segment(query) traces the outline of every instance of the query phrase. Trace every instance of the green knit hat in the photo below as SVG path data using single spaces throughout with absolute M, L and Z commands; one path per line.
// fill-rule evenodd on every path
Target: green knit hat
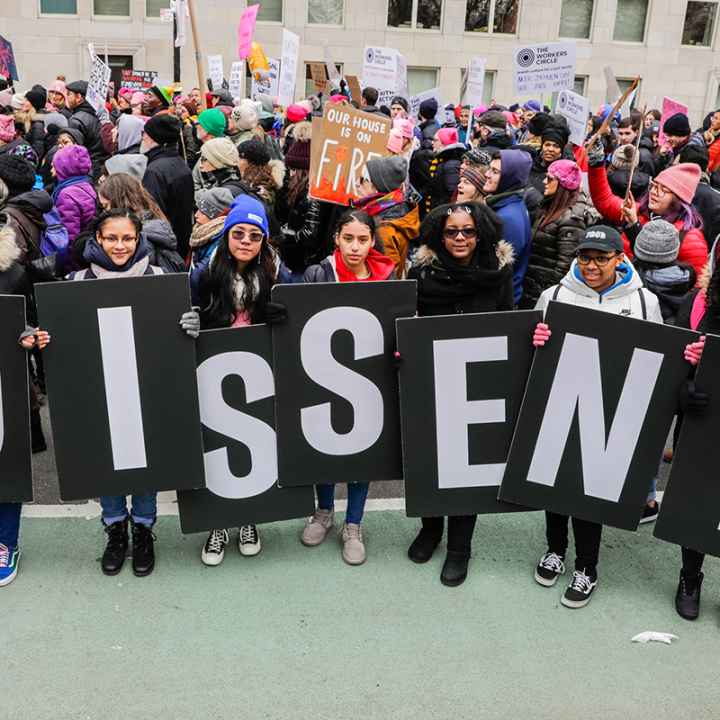
M 199 125 L 207 132 L 215 137 L 221 137 L 225 134 L 226 126 L 226 122 L 225 117 L 222 111 L 216 108 L 212 108 L 201 112 L 198 118 Z

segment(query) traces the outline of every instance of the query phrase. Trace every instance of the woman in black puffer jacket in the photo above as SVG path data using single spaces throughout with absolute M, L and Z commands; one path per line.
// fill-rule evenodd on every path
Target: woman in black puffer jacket
M 549 166 L 544 183 L 545 189 L 543 202 L 533 225 L 531 252 L 528 268 L 525 275 L 521 307 L 533 309 L 544 290 L 559 283 L 569 270 L 575 255 L 575 250 L 587 227 L 600 219 L 587 196 L 580 188 L 580 169 L 575 162 L 568 160 L 558 160 Z

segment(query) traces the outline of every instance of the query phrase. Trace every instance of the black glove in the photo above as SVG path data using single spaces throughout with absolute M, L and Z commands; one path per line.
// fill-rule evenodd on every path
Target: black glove
M 679 399 L 679 408 L 684 413 L 691 413 L 700 414 L 706 411 L 709 404 L 710 398 L 709 394 L 698 390 L 693 379 L 688 379 L 681 385 Z
M 286 322 L 288 318 L 287 306 L 281 303 L 271 302 L 267 302 L 265 310 L 265 320 L 267 324 L 274 325 Z

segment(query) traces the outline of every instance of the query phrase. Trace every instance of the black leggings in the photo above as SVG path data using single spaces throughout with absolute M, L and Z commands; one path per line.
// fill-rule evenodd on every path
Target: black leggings
M 596 576 L 602 530 L 602 525 L 573 517 L 572 522 L 576 551 L 575 570 L 583 570 L 587 575 Z M 568 516 L 546 512 L 546 534 L 549 551 L 565 557 L 568 544 Z
M 477 515 L 469 515 L 467 516 L 452 516 L 448 517 L 448 531 L 447 548 L 448 552 L 453 552 L 460 553 L 467 557 L 471 555 L 471 541 L 476 522 Z M 442 537 L 445 517 L 422 517 L 422 529 L 435 535 L 438 539 Z
M 682 547 L 682 552 L 683 572 L 686 578 L 694 578 L 698 576 L 701 571 L 705 555 L 704 554 L 686 547 Z

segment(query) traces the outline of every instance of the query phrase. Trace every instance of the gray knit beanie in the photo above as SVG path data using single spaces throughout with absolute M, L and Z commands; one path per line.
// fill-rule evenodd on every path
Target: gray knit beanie
M 635 242 L 634 253 L 638 259 L 647 262 L 661 264 L 670 264 L 676 260 L 680 249 L 680 237 L 677 229 L 667 221 L 658 219 L 651 221 L 644 225 Z
M 625 169 L 630 170 L 633 166 L 637 167 L 639 160 L 639 156 L 634 146 L 630 144 L 626 144 L 618 147 L 613 154 L 611 161 L 611 166 L 615 169 Z
M 199 210 L 211 220 L 217 218 L 230 208 L 234 199 L 230 189 L 223 187 L 217 187 L 211 189 L 199 191 L 196 195 L 196 204 Z
M 366 166 L 369 177 L 372 183 L 379 192 L 388 193 L 398 188 L 405 182 L 407 175 L 407 162 L 402 156 L 388 156 L 390 157 L 374 158 L 367 162 Z
M 137 153 L 133 154 L 120 154 L 112 156 L 105 162 L 105 166 L 109 175 L 124 173 L 129 175 L 139 182 L 142 182 L 148 163 L 148 159 L 146 155 Z

